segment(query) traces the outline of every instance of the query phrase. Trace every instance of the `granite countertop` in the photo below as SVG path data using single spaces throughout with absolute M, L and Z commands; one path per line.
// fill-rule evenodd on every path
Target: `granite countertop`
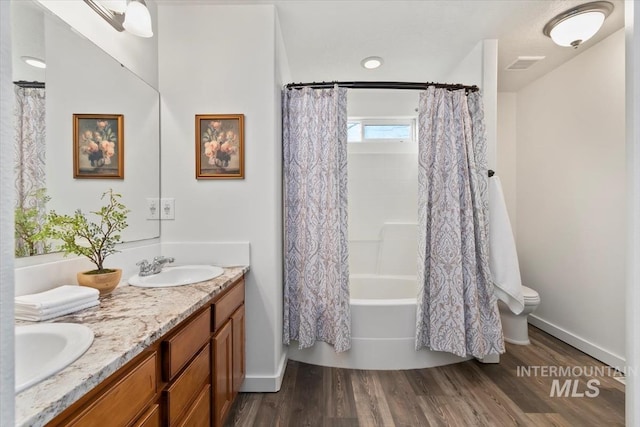
M 94 342 L 84 355 L 63 370 L 49 378 L 16 395 L 16 426 L 38 427 L 44 425 L 152 344 L 226 288 L 248 271 L 248 266 L 225 267 L 223 275 L 209 281 L 191 285 L 165 288 L 142 288 L 130 286 L 119 286 L 111 294 L 101 297 L 99 306 L 54 319 L 49 322 L 81 323 L 91 328 L 95 334 Z M 20 324 L 26 324 L 34 322 L 16 322 Z

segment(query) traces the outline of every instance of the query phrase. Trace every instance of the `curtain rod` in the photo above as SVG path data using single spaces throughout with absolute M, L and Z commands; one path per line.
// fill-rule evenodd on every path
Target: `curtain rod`
M 21 80 L 22 81 L 14 81 L 13 83 L 18 86 L 24 88 L 45 88 L 45 83 L 43 82 L 34 81 L 30 82 Z
M 284 86 L 288 89 L 298 89 L 306 87 L 310 87 L 316 89 L 331 88 L 337 85 L 340 87 L 356 89 L 394 89 L 417 90 L 425 90 L 430 86 L 452 90 L 459 90 L 463 89 L 468 92 L 475 92 L 480 89 L 475 85 L 469 86 L 461 84 L 450 84 L 430 82 L 401 82 L 379 81 L 334 81 L 332 82 L 291 83 Z

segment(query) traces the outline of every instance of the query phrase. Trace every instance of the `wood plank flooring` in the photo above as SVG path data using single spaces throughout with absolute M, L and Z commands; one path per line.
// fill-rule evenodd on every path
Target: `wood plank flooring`
M 605 367 L 602 363 L 530 325 L 531 346 L 507 345 L 507 353 L 501 356 L 500 364 L 482 364 L 474 360 L 442 367 L 417 370 L 395 371 L 350 370 L 324 367 L 289 361 L 281 389 L 278 393 L 240 393 L 225 426 L 326 427 L 359 426 L 363 427 L 472 426 L 624 426 L 624 385 L 614 379 L 610 371 L 600 372 L 588 367 Z M 528 376 L 522 367 L 578 367 L 574 374 L 584 373 L 579 377 L 555 376 L 530 368 Z M 554 379 L 560 387 L 569 379 L 571 388 L 550 397 Z M 594 393 L 598 391 L 597 397 L 579 396 L 584 392 Z M 586 382 L 591 380 L 598 380 L 599 386 L 592 382 L 590 390 Z M 574 392 L 573 380 L 577 380 L 577 387 Z

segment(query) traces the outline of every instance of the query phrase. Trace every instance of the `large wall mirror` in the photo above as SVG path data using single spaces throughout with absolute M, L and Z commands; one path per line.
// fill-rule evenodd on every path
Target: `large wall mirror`
M 159 175 L 159 92 L 35 1 L 27 0 L 11 0 L 13 82 L 30 82 L 15 85 L 16 109 L 14 121 L 16 132 L 16 198 L 22 212 L 31 212 L 37 223 L 50 210 L 70 214 L 78 208 L 87 213 L 103 205 L 102 194 L 109 189 L 121 194 L 123 203 L 130 209 L 127 228 L 122 234 L 123 241 L 128 242 L 157 238 L 160 234 L 159 221 L 147 219 L 147 199 L 159 198 Z M 104 115 L 122 115 L 122 133 L 118 137 L 115 120 L 83 120 L 78 141 L 79 149 L 77 156 L 83 166 L 83 178 L 74 178 L 74 118 L 75 114 Z M 31 245 L 18 241 L 16 256 L 38 255 L 48 250 L 46 241 Z M 123 155 L 122 178 L 101 177 L 101 168 L 111 167 L 119 155 Z M 24 61 L 31 58 L 43 60 L 47 69 L 33 67 Z M 103 140 L 113 134 L 111 142 Z M 54 244 L 48 251 L 57 250 Z

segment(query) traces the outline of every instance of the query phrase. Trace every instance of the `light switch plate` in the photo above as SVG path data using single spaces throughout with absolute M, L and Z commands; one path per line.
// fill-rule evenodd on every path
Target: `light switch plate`
M 175 198 L 161 198 L 160 201 L 160 218 L 164 220 L 175 220 Z
M 160 218 L 160 199 L 156 198 L 147 198 L 147 212 L 146 219 L 149 220 L 159 220 Z

